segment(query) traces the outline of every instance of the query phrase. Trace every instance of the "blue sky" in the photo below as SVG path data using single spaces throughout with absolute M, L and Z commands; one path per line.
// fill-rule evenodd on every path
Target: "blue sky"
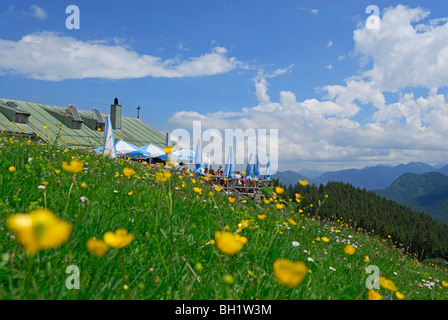
M 0 97 L 63 106 L 74 104 L 83 110 L 98 107 L 106 114 L 115 95 L 123 105 L 123 115 L 136 116 L 138 106 L 142 106 L 141 119 L 160 131 L 191 127 L 193 120 L 202 119 L 204 128 L 279 129 L 279 170 L 304 168 L 326 170 L 415 161 L 421 161 L 433 164 L 444 162 L 448 154 L 445 129 L 448 125 L 447 76 L 437 70 L 448 65 L 448 7 L 441 1 L 272 1 L 33 1 L 1 1 L 0 6 Z M 366 7 L 372 4 L 379 6 L 381 23 L 381 30 L 366 30 Z M 72 4 L 78 6 L 80 13 L 80 30 L 66 29 L 66 7 Z

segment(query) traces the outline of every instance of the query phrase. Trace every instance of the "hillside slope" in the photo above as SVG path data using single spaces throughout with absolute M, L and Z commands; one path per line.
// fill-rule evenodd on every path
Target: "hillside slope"
M 448 176 L 437 172 L 431 172 L 419 175 L 408 173 L 401 176 L 393 182 L 391 186 L 384 190 L 374 191 L 378 194 L 383 196 L 388 199 L 393 200 L 401 204 L 408 206 L 414 210 L 425 212 L 431 215 L 434 219 L 445 222 L 448 222 Z
M 447 269 L 434 262 L 420 262 L 402 248 L 397 248 L 391 240 L 383 240 L 374 233 L 351 226 L 340 219 L 328 220 L 313 217 L 314 210 L 324 210 L 332 196 L 317 198 L 311 193 L 302 195 L 302 203 L 290 202 L 288 195 L 280 190 L 258 205 L 243 198 L 234 198 L 213 187 L 209 178 L 180 173 L 171 167 L 149 168 L 138 163 L 117 159 L 113 160 L 102 156 L 9 137 L 0 137 L 0 287 L 0 299 L 25 300 L 32 299 L 125 300 L 293 300 L 368 299 L 373 293 L 366 289 L 367 267 L 372 264 L 381 270 L 381 275 L 392 281 L 398 289 L 382 285 L 374 296 L 387 299 L 447 299 L 447 290 L 442 281 L 448 281 Z M 79 289 L 71 290 L 66 286 L 69 275 L 65 272 L 70 265 L 80 269 Z

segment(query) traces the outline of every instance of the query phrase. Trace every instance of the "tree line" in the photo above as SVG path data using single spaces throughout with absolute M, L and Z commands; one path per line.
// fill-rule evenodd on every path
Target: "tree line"
M 363 229 L 364 231 L 371 232 L 385 239 L 391 239 L 393 243 L 410 253 L 415 254 L 419 260 L 430 258 L 440 258 L 448 260 L 448 224 L 436 221 L 427 214 L 414 211 L 407 207 L 382 197 L 373 192 L 340 182 L 329 182 L 324 186 L 309 185 L 305 186 L 298 184 L 290 185 L 287 189 L 291 199 L 295 199 L 295 193 L 302 194 L 300 207 L 306 208 L 310 215 L 316 215 L 324 219 L 341 219 L 350 226 Z M 323 204 L 319 207 L 318 202 L 323 199 L 327 195 Z

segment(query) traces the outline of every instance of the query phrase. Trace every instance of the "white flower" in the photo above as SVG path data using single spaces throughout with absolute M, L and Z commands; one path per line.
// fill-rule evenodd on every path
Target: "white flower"
M 300 245 L 300 243 L 296 241 L 293 241 L 292 244 L 295 248 L 296 247 Z
M 314 259 L 310 257 L 307 258 L 309 262 L 314 262 Z
M 83 196 L 81 196 L 80 199 L 82 202 L 89 201 L 87 197 Z
M 333 271 L 336 271 L 336 269 L 330 266 L 329 269 Z
M 118 190 L 114 190 L 114 193 L 118 193 L 119 191 Z
M 43 190 L 47 187 L 43 185 L 39 185 L 38 188 L 42 190 Z

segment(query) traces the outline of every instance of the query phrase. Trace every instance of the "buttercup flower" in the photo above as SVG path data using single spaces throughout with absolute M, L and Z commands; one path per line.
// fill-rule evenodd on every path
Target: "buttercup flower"
M 126 177 L 130 178 L 132 176 L 136 174 L 135 170 L 131 168 L 127 168 L 127 167 L 123 169 L 123 173 Z
M 222 191 L 222 187 L 220 186 L 215 186 L 214 189 L 217 193 L 218 192 Z
M 308 181 L 306 180 L 299 180 L 299 183 L 304 186 L 308 184 Z
M 228 197 L 228 201 L 231 203 L 234 203 L 236 200 L 236 198 L 232 197 Z
M 293 262 L 288 259 L 280 258 L 273 263 L 274 275 L 279 283 L 292 287 L 298 286 L 302 281 L 308 272 L 308 269 L 305 264 L 301 261 Z
M 63 162 L 62 168 L 68 172 L 71 173 L 76 173 L 80 172 L 83 168 L 84 164 L 84 162 L 75 160 L 71 160 L 70 164 Z
M 166 146 L 163 150 L 166 154 L 170 154 L 172 152 L 173 148 L 172 146 Z
M 104 241 L 96 239 L 94 236 L 87 241 L 87 247 L 89 251 L 93 254 L 98 257 L 103 257 L 106 253 L 108 250 L 108 246 Z
M 402 299 L 406 296 L 398 291 L 396 291 L 396 294 L 395 292 L 397 298 L 401 300 Z
M 284 208 L 284 205 L 279 203 L 278 203 L 275 205 L 278 210 L 279 208 L 279 210 Z
M 28 214 L 16 214 L 8 217 L 6 223 L 8 228 L 12 230 L 15 234 L 17 241 L 24 245 L 25 249 L 28 254 L 33 255 L 38 251 L 47 249 L 59 246 L 67 241 L 72 231 L 72 227 L 70 224 L 54 215 L 50 210 L 44 209 L 38 209 Z
M 16 167 L 12 166 L 7 169 L 11 172 L 12 172 L 16 171 Z
M 247 242 L 247 238 L 245 237 L 240 236 L 240 235 L 225 231 L 226 232 L 221 232 L 217 231 L 215 234 L 216 245 L 220 251 L 226 254 L 233 255 L 241 250 L 246 242 Z
M 121 228 L 119 229 L 118 229 L 114 232 L 109 231 L 104 234 L 103 239 L 105 243 L 111 247 L 118 249 L 121 248 L 125 247 L 134 239 L 134 235 L 132 234 L 128 234 L 127 230 Z
M 352 246 L 348 244 L 344 247 L 344 252 L 349 255 L 353 255 L 355 253 L 356 249 Z
M 393 291 L 397 291 L 398 290 L 393 281 L 388 279 L 384 277 L 380 277 L 380 283 L 381 287 L 382 287 L 387 290 Z
M 278 194 L 282 194 L 284 192 L 284 188 L 278 186 L 276 187 L 275 188 L 275 192 Z
M 383 299 L 383 296 L 381 294 L 376 291 L 372 289 L 371 288 L 368 292 L 368 300 L 379 300 Z
M 268 215 L 258 215 L 258 217 L 260 220 L 264 220 L 267 216 Z

